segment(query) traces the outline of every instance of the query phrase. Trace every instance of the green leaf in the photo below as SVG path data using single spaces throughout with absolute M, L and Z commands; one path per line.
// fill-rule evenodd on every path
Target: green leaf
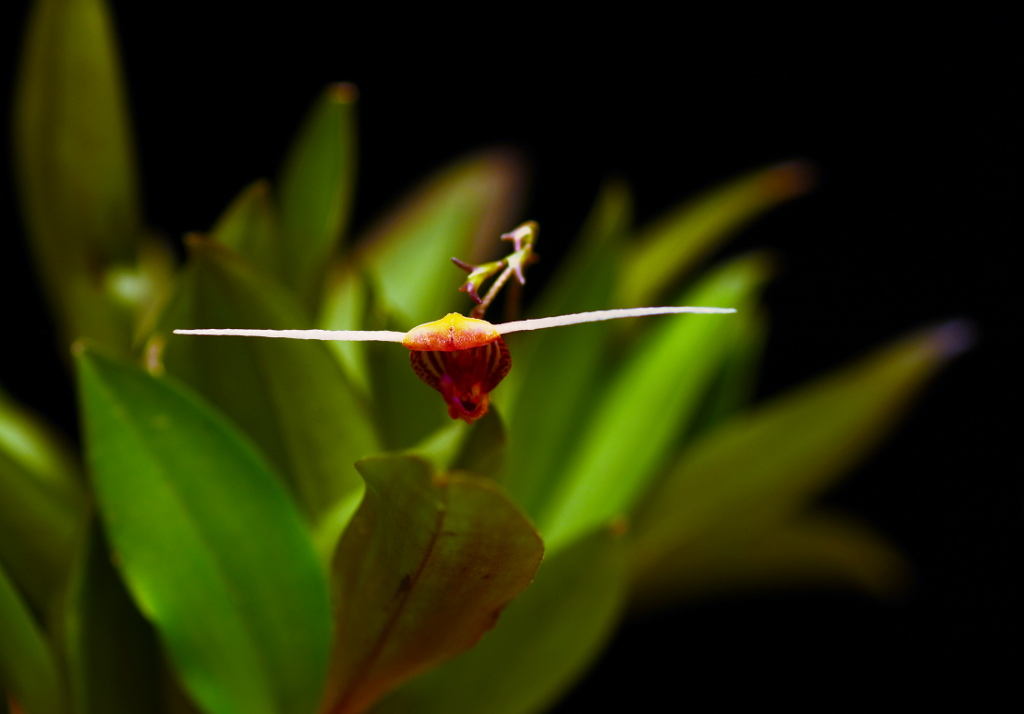
M 543 554 L 542 542 L 524 516 L 491 482 L 462 473 L 433 473 L 427 463 L 414 458 L 389 456 L 363 460 L 357 465 L 366 480 L 366 496 L 337 549 L 334 564 L 333 601 L 337 632 L 325 711 L 336 714 L 360 712 L 397 684 L 468 649 L 494 625 L 502 609 L 532 581 Z
M 163 358 L 167 371 L 192 386 L 244 429 L 286 478 L 306 512 L 316 519 L 353 492 L 361 490 L 363 484 L 353 466 L 356 460 L 380 449 L 366 405 L 360 400 L 323 342 L 261 338 L 170 336 L 171 329 L 226 327 L 240 328 L 301 329 L 310 325 L 299 307 L 269 276 L 254 269 L 219 245 L 194 238 L 190 245 L 190 262 L 180 280 L 179 291 L 163 318 L 159 339 L 167 339 Z
M 0 567 L 0 632 L 4 633 L 0 641 L 0 696 L 6 691 L 27 714 L 63 714 L 63 684 L 60 679 L 56 660 L 44 633 L 40 629 L 22 598 L 2 567 Z
M 356 168 L 356 131 L 355 106 L 357 91 L 353 85 L 340 83 L 328 86 L 311 109 L 290 150 L 280 175 L 280 211 L 282 238 L 279 274 L 312 314 L 320 301 L 327 266 L 347 227 L 354 192 Z
M 911 336 L 731 420 L 704 436 L 683 453 L 639 516 L 632 562 L 640 583 L 707 543 L 723 539 L 736 543 L 753 540 L 805 508 L 808 501 L 848 471 L 890 431 L 927 380 L 947 359 L 963 350 L 971 341 L 966 327 L 960 323 L 952 323 Z
M 508 404 L 510 438 L 513 442 L 506 484 L 518 503 L 531 515 L 536 515 L 546 486 L 561 472 L 570 450 L 565 447 L 581 438 L 584 419 L 596 396 L 593 385 L 599 381 L 599 371 L 606 361 L 607 346 L 614 328 L 606 324 L 587 324 L 565 329 L 543 330 L 509 338 L 514 354 L 514 369 L 496 392 L 498 404 Z M 630 222 L 631 200 L 625 184 L 611 182 L 604 187 L 571 253 L 538 301 L 534 314 L 542 317 L 607 308 L 620 255 L 621 244 Z
M 131 315 L 111 287 L 108 272 L 133 268 L 140 229 L 140 212 L 133 144 L 114 31 L 105 3 L 100 0 L 36 0 L 29 19 L 16 91 L 14 121 L 14 150 L 24 221 L 46 292 L 67 337 L 87 336 L 126 354 L 131 340 Z
M 152 628 L 138 611 L 111 563 L 107 544 L 95 522 L 77 567 L 67 600 L 65 637 L 68 669 L 76 714 L 133 714 L 162 711 L 163 660 Z
M 874 531 L 865 525 L 837 514 L 813 513 L 799 516 L 748 538 L 735 541 L 729 538 L 703 540 L 699 546 L 679 551 L 655 570 L 647 570 L 634 593 L 634 606 L 638 608 L 677 605 L 680 600 L 718 595 L 725 591 L 816 586 L 838 586 L 852 588 L 877 597 L 893 597 L 904 588 L 908 580 L 908 566 L 898 552 Z
M 409 322 L 404 329 L 439 318 L 457 308 L 464 312 L 473 305 L 464 294 L 456 291 L 466 275 L 450 262 L 451 256 L 478 263 L 500 249 L 499 235 L 510 229 L 522 189 L 524 170 L 517 156 L 507 151 L 493 150 L 471 156 L 448 167 L 431 177 L 406 198 L 368 233 L 354 259 L 368 271 L 374 281 L 378 297 L 401 319 Z
M 596 531 L 544 561 L 533 584 L 507 608 L 494 630 L 486 635 L 476 647 L 397 689 L 372 710 L 374 714 L 474 714 L 485 710 L 489 714 L 526 714 L 545 711 L 583 674 L 602 649 L 618 622 L 626 596 L 627 568 L 622 540 L 609 530 Z
M 691 431 L 690 438 L 716 425 L 750 404 L 755 392 L 758 371 L 767 336 L 767 319 L 758 308 L 754 307 L 737 314 L 730 321 L 731 329 L 727 338 L 729 344 L 720 369 L 710 386 L 708 398 L 702 406 Z
M 246 259 L 256 267 L 268 273 L 274 273 L 281 266 L 279 230 L 267 180 L 261 180 L 251 184 L 242 191 L 223 213 L 211 231 L 210 238 Z
M 132 598 L 157 631 L 169 657 L 186 688 L 207 713 L 308 714 L 318 702 L 328 661 L 331 624 L 326 579 L 299 513 L 269 466 L 233 426 L 182 388 L 99 355 L 79 350 L 77 361 L 87 456 L 99 510 Z
M 546 544 L 552 552 L 571 540 L 628 512 L 642 494 L 696 414 L 711 376 L 719 369 L 728 345 L 731 315 L 684 315 L 658 319 L 660 324 L 642 341 L 614 376 L 596 406 L 560 480 L 551 487 L 549 499 L 539 520 Z M 752 309 L 756 292 L 766 279 L 770 268 L 762 254 L 737 259 L 709 275 L 677 303 L 685 305 L 735 307 L 740 311 Z
M 86 510 L 86 499 L 78 467 L 67 444 L 41 421 L 0 392 L 0 494 L 0 564 L 24 592 L 37 611 L 46 612 L 67 577 Z
M 713 189 L 671 211 L 637 236 L 633 247 L 625 257 L 616 303 L 620 308 L 659 304 L 661 295 L 730 235 L 761 213 L 808 190 L 813 180 L 810 166 L 800 162 L 789 162 L 757 171 Z

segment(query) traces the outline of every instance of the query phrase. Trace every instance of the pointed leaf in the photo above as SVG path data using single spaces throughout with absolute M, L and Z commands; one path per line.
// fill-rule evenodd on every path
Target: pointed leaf
M 329 85 L 313 106 L 291 148 L 279 180 L 282 241 L 279 252 L 280 262 L 279 274 L 312 314 L 320 300 L 326 268 L 347 227 L 354 191 L 356 168 L 356 149 L 355 106 L 357 91 L 352 84 Z
M 189 266 L 180 280 L 179 291 L 162 320 L 160 338 L 168 340 L 163 356 L 166 370 L 199 391 L 244 429 L 285 476 L 306 512 L 316 518 L 363 485 L 353 465 L 356 460 L 379 449 L 367 408 L 359 399 L 325 345 L 315 341 L 222 337 L 168 336 L 172 329 L 215 327 L 294 329 L 309 326 L 299 307 L 270 279 L 225 249 L 208 241 L 192 240 Z
M 493 714 L 527 714 L 544 711 L 586 671 L 611 635 L 619 619 L 626 593 L 627 569 L 622 539 L 606 529 L 593 533 L 544 561 L 532 586 L 510 605 L 494 629 L 473 649 L 397 689 L 373 709 L 374 714 L 472 714 L 483 711 Z
M 800 516 L 737 543 L 728 538 L 702 541 L 700 545 L 677 553 L 655 570 L 647 570 L 635 590 L 635 606 L 643 608 L 678 603 L 679 599 L 707 596 L 740 589 L 819 586 L 826 585 L 850 587 L 878 597 L 894 596 L 907 581 L 908 566 L 892 546 L 864 524 L 833 514 L 812 513 Z
M 220 217 L 210 233 L 211 239 L 229 248 L 259 269 L 272 274 L 281 266 L 279 230 L 267 180 L 260 180 L 246 187 L 228 207 Z
M 85 334 L 126 353 L 132 333 L 128 313 L 108 289 L 107 270 L 133 265 L 136 242 L 140 234 L 140 213 L 133 145 L 115 37 L 106 5 L 102 0 L 36 0 L 30 17 L 16 92 L 14 124 L 14 147 L 24 220 L 44 286 L 66 333 L 72 338 Z
M 660 303 L 659 297 L 722 241 L 762 212 L 807 191 L 813 180 L 810 167 L 802 162 L 789 162 L 757 171 L 713 189 L 673 210 L 637 236 L 633 249 L 626 256 L 616 302 L 617 306 L 633 307 Z
M 534 516 L 545 487 L 562 470 L 569 451 L 564 446 L 579 440 L 583 427 L 583 418 L 596 396 L 592 390 L 606 355 L 606 347 L 615 327 L 605 324 L 589 324 L 566 329 L 544 330 L 515 340 L 515 368 L 496 394 L 501 404 L 510 404 L 509 429 L 515 446 L 511 451 L 507 485 L 517 502 Z M 621 242 L 629 227 L 631 204 L 629 193 L 623 184 L 613 182 L 604 187 L 573 251 L 565 260 L 564 266 L 541 297 L 535 314 L 542 316 L 566 314 L 607 307 L 620 257 Z M 515 391 L 511 398 L 505 398 L 505 390 Z
M 368 233 L 355 259 L 368 270 L 376 285 L 379 298 L 411 326 L 433 320 L 459 306 L 464 313 L 471 304 L 457 289 L 465 274 L 450 263 L 451 256 L 476 263 L 500 248 L 498 236 L 510 228 L 522 188 L 524 170 L 517 156 L 507 151 L 492 150 L 472 156 L 446 168 L 430 178 L 405 199 Z
M 719 369 L 728 343 L 730 315 L 686 315 L 664 319 L 618 371 L 598 403 L 562 477 L 551 494 L 539 523 L 548 548 L 553 551 L 573 538 L 602 525 L 632 508 L 696 413 L 710 377 Z M 756 292 L 767 278 L 768 266 L 764 256 L 754 255 L 733 261 L 709 275 L 681 300 L 679 304 L 735 307 L 741 311 L 751 309 Z
M 156 629 L 170 659 L 189 692 L 208 714 L 247 712 L 254 714 L 307 714 L 314 708 L 323 684 L 329 650 L 330 616 L 326 581 L 298 511 L 270 467 L 234 427 L 183 388 L 89 352 L 79 352 L 77 361 L 88 463 L 102 519 L 132 598 Z
M 531 582 L 544 552 L 539 537 L 517 508 L 489 481 L 459 473 L 432 473 L 427 463 L 411 457 L 380 457 L 361 461 L 358 466 L 366 481 L 366 497 L 340 544 L 334 562 L 333 600 L 337 632 L 325 711 L 337 714 L 360 712 L 395 685 L 470 648 L 494 624 L 503 608 Z
M 43 423 L 0 392 L 0 494 L 0 564 L 25 593 L 37 611 L 46 612 L 68 574 L 86 509 L 86 498 L 79 473 L 68 446 Z
M 0 695 L 6 692 L 16 701 L 27 714 L 62 714 L 65 710 L 62 703 L 62 683 L 59 677 L 56 659 L 45 636 L 34 619 L 30 611 L 4 570 L 0 566 L 0 632 L 4 633 L 0 640 Z
M 129 596 L 111 562 L 108 546 L 98 526 L 94 523 L 76 569 L 66 604 L 66 643 L 67 664 L 76 714 L 132 714 L 161 711 L 163 660 L 152 628 L 141 615 Z
M 694 443 L 675 463 L 666 481 L 658 488 L 639 517 L 633 560 L 638 578 L 656 571 L 705 540 L 726 536 L 733 541 L 748 539 L 791 516 L 853 466 L 889 432 L 928 378 L 951 357 L 964 349 L 971 341 L 966 327 L 960 323 L 951 323 L 911 336 L 731 420 Z

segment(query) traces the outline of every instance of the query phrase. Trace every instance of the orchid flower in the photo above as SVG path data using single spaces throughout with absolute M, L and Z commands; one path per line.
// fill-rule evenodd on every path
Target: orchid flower
M 575 324 L 654 315 L 686 313 L 719 314 L 736 312 L 731 308 L 705 307 L 651 307 L 603 310 L 493 324 L 481 318 L 492 300 L 512 276 L 520 286 L 525 283 L 523 268 L 536 260 L 533 245 L 538 230 L 536 222 L 528 221 L 500 238 L 513 242 L 514 251 L 504 259 L 477 266 L 452 258 L 454 263 L 469 273 L 467 280 L 459 289 L 467 293 L 478 303 L 468 318 L 458 313 L 450 313 L 439 320 L 418 325 L 405 333 L 394 331 L 326 330 L 200 329 L 176 329 L 173 333 L 186 335 L 240 336 L 333 341 L 369 341 L 398 342 L 410 350 L 411 365 L 419 378 L 442 395 L 446 403 L 450 417 L 471 423 L 488 413 L 489 394 L 502 380 L 511 368 L 511 357 L 502 335 Z M 483 282 L 497 275 L 491 288 L 482 299 L 478 292 Z
M 451 417 L 471 423 L 488 411 L 489 393 L 500 383 L 511 367 L 511 356 L 502 336 L 506 334 L 583 323 L 644 316 L 684 313 L 720 314 L 736 312 L 731 308 L 703 307 L 645 307 L 641 308 L 604 310 L 494 324 L 481 319 L 468 318 L 456 313 L 451 313 L 436 321 L 419 325 L 405 333 L 394 331 L 215 329 L 174 330 L 174 334 L 262 337 L 313 340 L 366 341 L 398 342 L 409 349 L 412 367 L 421 380 L 442 394 Z

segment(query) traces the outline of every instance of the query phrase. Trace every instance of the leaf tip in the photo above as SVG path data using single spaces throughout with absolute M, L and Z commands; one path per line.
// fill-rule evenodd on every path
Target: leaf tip
M 930 342 L 933 348 L 940 358 L 947 360 L 954 358 L 972 348 L 977 338 L 977 331 L 973 323 L 965 319 L 954 319 L 939 325 L 930 331 Z
M 331 101 L 340 104 L 351 104 L 356 102 L 359 97 L 359 93 L 358 88 L 354 84 L 347 82 L 337 82 L 328 86 L 327 91 L 327 98 Z
M 810 191 L 817 184 L 818 174 L 816 168 L 809 160 L 795 159 L 778 164 L 767 171 L 763 176 L 763 185 L 766 191 L 774 198 L 778 200 L 784 200 L 802 195 Z

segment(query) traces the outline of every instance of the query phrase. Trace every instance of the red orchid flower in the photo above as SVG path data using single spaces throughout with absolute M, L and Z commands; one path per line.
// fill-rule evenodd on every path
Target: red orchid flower
M 588 322 L 666 314 L 689 313 L 733 313 L 735 309 L 711 307 L 648 307 L 642 308 L 604 310 L 494 324 L 481 319 L 469 318 L 453 312 L 439 320 L 420 325 L 405 333 L 390 331 L 272 330 L 248 329 L 210 329 L 174 330 L 175 334 L 192 335 L 247 336 L 314 340 L 369 341 L 399 342 L 409 349 L 412 367 L 421 380 L 442 394 L 447 405 L 450 417 L 471 423 L 487 413 L 490 392 L 500 383 L 511 367 L 511 356 L 502 338 L 506 334 Z

